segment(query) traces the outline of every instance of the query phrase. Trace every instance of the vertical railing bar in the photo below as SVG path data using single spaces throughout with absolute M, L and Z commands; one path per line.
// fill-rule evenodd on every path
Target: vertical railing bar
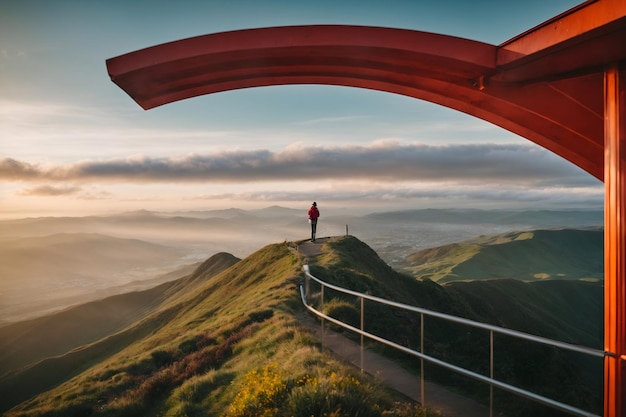
M 364 370 L 364 335 L 365 334 L 361 333 L 360 338 L 360 362 L 361 372 L 365 371 Z M 364 332 L 364 298 L 360 296 L 361 318 L 361 331 Z
M 422 406 L 425 406 L 425 378 L 424 359 L 422 356 L 420 359 L 420 399 Z M 425 331 L 424 326 L 424 314 L 420 312 L 420 332 L 421 330 L 420 339 L 420 353 L 425 354 L 424 345 L 424 335 Z
M 305 274 L 305 294 L 307 302 L 309 301 L 310 289 L 310 278 L 308 274 Z
M 490 379 L 494 380 L 494 334 L 493 330 L 490 330 Z M 493 384 L 490 384 L 490 417 L 493 417 L 493 395 L 494 393 L 493 388 L 494 390 Z
M 321 335 L 322 351 L 324 351 L 325 347 L 325 320 L 322 316 L 321 321 Z M 324 290 L 325 286 L 323 283 L 321 286 L 321 297 L 320 310 L 324 312 Z

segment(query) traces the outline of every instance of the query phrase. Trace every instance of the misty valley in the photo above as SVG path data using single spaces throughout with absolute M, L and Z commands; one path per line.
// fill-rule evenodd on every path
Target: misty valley
M 270 207 L 262 210 L 247 210 L 235 209 L 198 212 L 164 213 L 140 211 L 100 217 L 32 218 L 0 221 L 0 323 L 12 322 L 34 317 L 66 307 L 116 294 L 149 288 L 184 275 L 213 254 L 226 251 L 242 259 L 268 243 L 303 240 L 309 234 L 305 215 L 299 210 L 280 207 Z M 418 275 L 418 268 L 407 258 L 421 250 L 460 242 L 479 237 L 539 228 L 602 227 L 602 211 L 436 210 L 432 209 L 349 216 L 337 211 L 328 213 L 320 220 L 317 236 L 341 236 L 347 232 L 366 242 L 390 265 L 398 270 Z M 472 279 L 486 279 L 503 277 L 486 274 Z M 596 275 L 604 271 L 597 264 Z M 510 271 L 510 277 L 522 279 Z

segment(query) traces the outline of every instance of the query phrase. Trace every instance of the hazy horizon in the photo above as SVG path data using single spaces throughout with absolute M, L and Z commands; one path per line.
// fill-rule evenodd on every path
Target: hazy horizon
M 236 209 L 195 212 L 156 212 L 138 211 L 118 213 L 108 216 L 48 217 L 0 221 L 0 314 L 5 322 L 29 317 L 114 294 L 148 288 L 179 277 L 186 273 L 167 274 L 179 268 L 203 261 L 219 252 L 227 252 L 243 259 L 267 244 L 308 239 L 310 232 L 305 210 L 272 206 L 257 210 Z M 322 208 L 322 216 L 318 225 L 318 237 L 344 235 L 346 230 L 370 246 L 392 267 L 417 250 L 465 240 L 479 236 L 540 227 L 571 226 L 602 226 L 602 210 L 563 210 L 551 212 L 516 210 L 473 210 L 458 208 L 445 210 L 387 211 L 358 215 L 351 211 Z
M 171 216 L 196 212 L 216 212 L 232 210 L 253 211 L 261 211 L 277 207 L 302 212 L 304 217 L 314 199 L 310 201 L 301 205 L 272 203 L 255 203 L 246 208 L 230 204 L 227 200 L 221 204 L 210 206 L 187 207 L 183 209 L 177 208 L 169 208 L 161 209 L 154 207 L 149 209 L 144 207 L 125 209 L 91 210 L 84 210 L 78 207 L 74 209 L 65 209 L 57 211 L 45 210 L 38 210 L 14 212 L 8 212 L 0 210 L 0 222 L 5 221 L 43 218 L 50 217 L 60 218 L 65 217 L 88 217 L 92 216 L 101 217 L 112 216 L 144 212 L 148 212 L 160 215 Z M 402 205 L 388 205 L 384 204 L 365 206 L 360 201 L 351 206 L 333 204 L 327 205 L 320 199 L 319 208 L 327 215 L 348 215 L 361 216 L 378 213 L 396 212 L 420 210 L 482 210 L 486 211 L 495 210 L 532 211 L 538 210 L 557 211 L 583 210 L 587 211 L 604 210 L 603 204 L 590 203 L 577 205 L 561 204 L 527 205 L 511 204 L 484 204 L 470 205 L 466 204 L 462 206 L 441 204 L 442 205 L 420 206 L 410 204 Z

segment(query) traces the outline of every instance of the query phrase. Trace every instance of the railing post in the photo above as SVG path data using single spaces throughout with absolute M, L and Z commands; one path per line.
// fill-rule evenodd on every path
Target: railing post
M 305 272 L 305 299 L 308 303 L 309 300 L 310 288 L 310 279 L 308 273 Z
M 321 321 L 321 335 L 322 351 L 324 351 L 325 347 L 325 320 L 322 316 Z M 324 311 L 324 285 L 321 285 L 321 296 L 320 311 Z
M 421 403 L 425 408 L 425 390 L 424 359 L 422 356 L 420 359 L 420 397 Z M 420 338 L 420 353 L 425 354 L 424 347 L 424 335 L 425 331 L 424 326 L 424 313 L 420 313 L 420 327 L 421 331 Z
M 360 319 L 361 323 L 360 324 L 360 329 L 362 333 L 360 335 L 360 362 L 361 372 L 365 371 L 364 370 L 364 334 L 363 336 L 364 328 L 364 298 L 360 297 L 361 316 Z
M 494 377 L 494 334 L 493 330 L 490 330 L 490 377 L 493 381 Z M 494 394 L 493 388 L 493 384 L 490 384 L 490 398 L 489 405 L 490 403 L 489 412 L 490 417 L 493 417 L 493 392 Z

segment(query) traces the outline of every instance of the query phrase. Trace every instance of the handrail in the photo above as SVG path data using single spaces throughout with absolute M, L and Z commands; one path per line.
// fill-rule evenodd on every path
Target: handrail
M 306 289 L 300 284 L 301 299 L 304 305 L 311 312 L 322 318 L 356 333 L 396 349 L 428 361 L 458 373 L 513 393 L 534 401 L 574 415 L 588 417 L 600 417 L 600 416 L 537 394 L 480 374 L 411 349 L 362 330 L 324 314 L 308 304 L 306 298 Z M 302 265 L 306 278 L 310 278 L 320 284 L 322 288 L 326 287 L 340 292 L 379 303 L 439 318 L 446 320 L 511 336 L 573 351 L 596 357 L 602 357 L 613 354 L 601 350 L 559 341 L 518 331 L 483 323 L 422 308 L 408 305 L 353 291 L 324 282 L 311 274 L 308 265 Z
M 446 320 L 492 331 L 515 337 L 562 348 L 578 352 L 597 357 L 602 357 L 613 354 L 601 350 L 559 341 L 514 330 L 500 327 L 434 311 L 418 307 L 408 305 L 353 291 L 324 282 L 310 274 L 308 265 L 304 265 L 303 267 L 306 274 L 315 281 L 323 285 L 328 288 L 344 293 L 376 302 L 439 318 Z

